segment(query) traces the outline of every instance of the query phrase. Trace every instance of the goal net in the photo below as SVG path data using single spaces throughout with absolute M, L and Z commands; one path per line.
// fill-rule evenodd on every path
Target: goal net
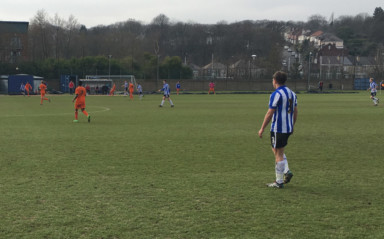
M 78 80 L 83 82 L 83 86 L 85 87 L 88 85 L 90 89 L 90 94 L 108 94 L 113 85 L 115 84 L 116 86 L 115 94 L 123 94 L 124 92 L 124 85 L 125 81 L 130 82 L 136 87 L 137 83 L 134 76 L 132 75 L 86 75 L 85 79 L 80 79 Z

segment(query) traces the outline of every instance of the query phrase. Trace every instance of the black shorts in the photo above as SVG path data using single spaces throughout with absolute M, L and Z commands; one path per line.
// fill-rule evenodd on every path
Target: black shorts
M 371 92 L 371 96 L 375 97 L 376 96 L 376 92 Z
M 288 139 L 291 134 L 292 133 L 281 133 L 271 132 L 271 144 L 272 148 L 281 148 L 285 147 L 288 143 Z

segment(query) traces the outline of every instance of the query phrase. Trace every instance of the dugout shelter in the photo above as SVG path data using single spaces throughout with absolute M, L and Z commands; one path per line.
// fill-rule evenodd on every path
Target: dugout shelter
M 21 90 L 20 89 L 21 83 L 24 83 L 24 85 L 28 82 L 32 86 L 32 90 L 31 93 L 35 92 L 38 88 L 42 79 L 43 80 L 45 79 L 42 77 L 24 74 L 16 74 L 18 75 L 13 75 L 5 76 L 7 75 L 2 75 L 0 79 L 0 93 L 5 94 L 14 95 L 21 94 Z
M 92 94 L 108 94 L 109 92 L 108 90 L 112 87 L 113 83 L 113 81 L 109 79 L 105 79 L 102 78 L 98 79 L 77 79 L 79 80 L 75 83 L 77 87 L 79 81 L 81 81 L 83 83 L 83 87 L 90 86 L 91 95 Z

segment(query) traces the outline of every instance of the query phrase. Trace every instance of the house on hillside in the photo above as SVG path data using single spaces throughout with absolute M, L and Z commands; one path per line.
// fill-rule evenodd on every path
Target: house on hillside
M 320 36 L 323 34 L 323 31 L 317 31 L 313 33 L 309 36 L 309 41 L 313 43 L 315 45 L 313 46 L 319 47 L 321 44 Z
M 227 69 L 226 65 L 222 64 L 223 63 L 213 62 L 215 63 L 211 63 L 201 68 L 200 72 L 200 76 L 204 77 L 205 78 L 226 78 L 227 76 Z
M 239 60 L 229 66 L 229 74 L 228 72 L 229 77 L 236 79 L 255 79 L 263 77 L 266 73 L 266 69 L 262 68 L 256 64 L 258 63 L 254 61 Z
M 335 45 L 336 48 L 340 49 L 344 48 L 343 41 L 343 40 L 334 35 L 330 33 L 322 33 L 318 38 L 320 42 L 320 46 L 332 44 Z
M 4 21 L 0 21 L 0 62 L 12 63 L 16 63 L 20 61 L 28 60 L 28 32 L 29 22 L 18 22 Z
M 368 78 L 373 75 L 380 67 L 380 65 L 374 57 L 365 57 L 343 56 L 340 55 L 336 56 L 324 56 L 320 55 L 318 62 L 319 74 L 319 78 L 323 80 L 334 80 L 338 79 L 359 78 Z
M 342 57 L 343 56 L 347 56 L 349 53 L 348 49 L 337 47 L 336 43 L 329 43 L 327 44 L 323 44 L 321 45 L 319 50 L 318 53 L 319 56 L 338 56 Z
M 191 63 L 187 65 L 190 69 L 191 68 L 193 74 L 193 78 L 195 79 L 199 77 L 199 74 L 201 70 L 201 67 L 198 66 L 194 64 Z
M 303 41 L 308 40 L 311 34 L 309 30 L 302 30 L 302 32 L 298 37 L 298 43 L 303 43 Z
M 299 29 L 290 29 L 290 30 L 285 32 L 284 35 L 284 37 L 286 41 L 291 43 L 292 44 L 297 44 L 300 36 L 303 34 L 303 30 Z

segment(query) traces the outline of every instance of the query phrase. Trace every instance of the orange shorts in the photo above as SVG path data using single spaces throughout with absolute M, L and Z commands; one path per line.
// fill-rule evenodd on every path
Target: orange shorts
M 214 91 L 214 88 L 210 88 L 209 91 Z
M 75 109 L 85 109 L 85 102 L 75 102 Z

